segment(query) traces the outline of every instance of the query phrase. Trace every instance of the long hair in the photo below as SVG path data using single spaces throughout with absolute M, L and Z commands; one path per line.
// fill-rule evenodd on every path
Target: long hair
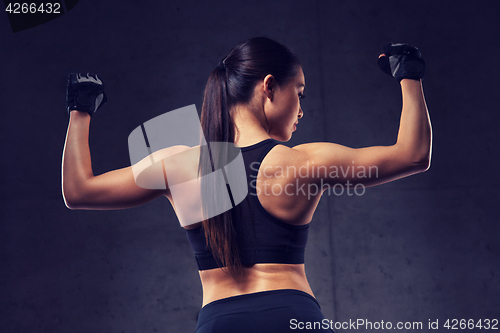
M 285 84 L 297 74 L 300 64 L 297 58 L 289 49 L 277 42 L 265 37 L 259 37 L 250 39 L 233 48 L 212 72 L 209 78 L 205 89 L 201 115 L 201 123 L 207 144 L 208 150 L 201 149 L 199 171 L 200 175 L 206 175 L 218 168 L 213 161 L 220 159 L 215 155 L 226 153 L 222 151 L 210 149 L 210 142 L 227 142 L 234 143 L 235 137 L 235 129 L 231 114 L 231 110 L 236 104 L 249 102 L 252 97 L 255 85 L 269 74 L 273 75 L 278 85 Z M 233 210 L 229 210 L 221 214 L 203 220 L 203 225 L 208 246 L 220 267 L 225 267 L 232 276 L 236 277 L 240 271 L 242 264 L 237 243 L 237 236 L 233 223 Z M 227 189 L 220 188 L 212 181 L 206 181 L 202 180 L 202 186 L 205 190 L 202 198 L 215 198 L 209 194 Z M 201 199 L 205 211 L 207 205 Z

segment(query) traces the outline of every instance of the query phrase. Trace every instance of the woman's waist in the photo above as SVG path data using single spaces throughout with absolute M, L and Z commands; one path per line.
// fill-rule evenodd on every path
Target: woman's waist
M 244 267 L 232 276 L 226 271 L 218 268 L 209 270 L 200 271 L 200 276 L 203 288 L 203 306 L 214 301 L 236 296 L 275 290 L 289 289 L 302 291 L 314 297 L 306 277 L 303 264 L 256 264 L 251 267 Z

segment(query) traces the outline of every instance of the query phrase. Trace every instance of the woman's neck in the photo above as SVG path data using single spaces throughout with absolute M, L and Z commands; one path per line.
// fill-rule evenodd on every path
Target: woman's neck
M 264 115 L 264 111 L 256 108 L 254 109 L 247 105 L 237 105 L 231 111 L 231 115 L 236 129 L 235 132 L 235 145 L 242 147 L 249 146 L 270 138 L 267 128 L 268 125 Z

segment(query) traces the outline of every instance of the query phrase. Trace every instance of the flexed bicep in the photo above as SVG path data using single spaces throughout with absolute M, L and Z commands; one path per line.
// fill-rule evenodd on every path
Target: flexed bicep
M 303 160 L 302 164 L 307 167 L 312 183 L 334 186 L 340 184 L 350 183 L 354 185 L 359 184 L 366 186 L 371 186 L 384 183 L 416 173 L 423 171 L 427 168 L 424 161 L 412 158 L 405 152 L 403 147 L 397 145 L 387 146 L 375 146 L 355 149 L 332 143 L 313 143 L 294 147 L 294 150 L 302 152 Z

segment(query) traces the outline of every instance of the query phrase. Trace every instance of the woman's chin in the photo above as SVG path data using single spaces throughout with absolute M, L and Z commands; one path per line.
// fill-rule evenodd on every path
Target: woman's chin
M 292 135 L 292 133 L 287 134 L 289 135 L 271 136 L 274 140 L 281 142 L 287 142 L 291 139 Z

